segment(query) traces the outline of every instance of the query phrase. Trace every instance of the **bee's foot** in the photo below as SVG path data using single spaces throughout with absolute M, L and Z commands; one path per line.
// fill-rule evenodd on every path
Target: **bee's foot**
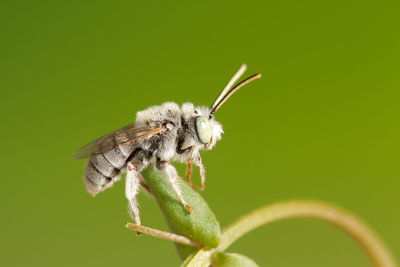
M 192 182 L 188 181 L 188 183 L 195 191 L 196 189 L 196 187 Z
M 188 213 L 192 213 L 193 212 L 193 208 L 187 204 L 185 204 L 185 208 L 190 212 Z

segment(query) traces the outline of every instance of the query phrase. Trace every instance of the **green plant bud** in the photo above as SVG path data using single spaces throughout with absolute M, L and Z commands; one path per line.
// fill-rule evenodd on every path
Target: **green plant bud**
M 177 179 L 180 189 L 185 200 L 193 209 L 191 214 L 181 203 L 164 173 L 158 171 L 149 166 L 143 173 L 144 179 L 151 191 L 154 195 L 167 221 L 169 227 L 172 232 L 185 236 L 202 244 L 208 247 L 217 247 L 220 241 L 220 226 L 215 216 L 203 198 L 190 186 L 179 177 Z M 183 260 L 197 249 L 192 247 L 176 244 L 178 253 Z
M 216 259 L 216 267 L 256 267 L 260 266 L 258 265 L 251 259 L 243 255 L 242 255 L 235 253 L 218 253 Z

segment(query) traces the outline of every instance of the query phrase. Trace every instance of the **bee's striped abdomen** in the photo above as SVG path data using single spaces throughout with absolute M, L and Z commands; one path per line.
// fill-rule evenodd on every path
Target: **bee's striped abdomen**
M 90 160 L 92 164 L 96 167 L 96 169 L 100 172 L 105 176 L 113 178 L 111 177 L 113 177 L 119 173 L 119 169 L 114 167 L 104 156 L 103 154 L 97 154 L 99 155 L 95 155 L 91 156 Z
M 115 176 L 114 177 L 110 177 L 106 176 L 96 168 L 96 166 L 91 162 L 93 161 L 89 160 L 86 166 L 85 170 L 84 179 L 86 187 L 89 193 L 90 193 L 94 196 L 101 191 L 102 191 L 111 185 Z
M 124 145 L 126 146 L 117 147 L 109 151 L 99 154 L 95 154 L 91 156 L 86 166 L 85 171 L 84 179 L 87 190 L 94 196 L 98 193 L 112 186 L 115 181 L 119 180 L 121 171 L 121 169 L 125 167 L 126 161 L 130 155 L 134 151 L 134 147 L 129 145 Z

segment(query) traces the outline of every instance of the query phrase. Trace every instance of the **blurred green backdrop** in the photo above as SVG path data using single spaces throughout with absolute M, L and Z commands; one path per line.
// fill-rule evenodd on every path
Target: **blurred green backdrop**
M 180 262 L 171 243 L 146 236 L 138 236 L 123 227 L 128 220 L 123 181 L 93 199 L 85 190 L 82 180 L 84 162 L 71 159 L 73 151 L 97 137 L 132 122 L 137 111 L 167 101 L 186 102 L 209 105 L 242 62 L 248 63 L 250 74 L 261 72 L 263 77 L 234 95 L 217 114 L 217 120 L 223 123 L 225 134 L 214 150 L 202 154 L 207 171 L 206 190 L 202 193 L 223 226 L 259 206 L 281 200 L 304 198 L 334 202 L 354 212 L 367 221 L 382 237 L 397 256 L 400 252 L 399 138 L 400 34 L 399 1 L 310 1 L 249 1 L 109 1 L 1 1 L 0 6 L 0 76 L 2 125 L 1 188 L 0 266 L 177 266 Z M 333 227 L 317 221 L 301 219 L 281 222 L 256 230 L 238 241 L 229 251 L 245 254 L 264 266 L 368 266 L 368 261 L 353 241 Z M 143 224 L 157 228 L 167 229 L 156 203 L 146 195 L 139 195 Z M 183 175 L 184 165 L 177 169 Z M 197 169 L 193 178 L 198 182 Z

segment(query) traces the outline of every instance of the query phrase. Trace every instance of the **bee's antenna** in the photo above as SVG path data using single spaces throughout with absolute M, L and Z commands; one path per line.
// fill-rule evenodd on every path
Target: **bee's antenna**
M 246 64 L 242 64 L 239 69 L 229 81 L 216 99 L 211 107 L 212 111 L 215 107 L 221 100 L 225 95 L 227 92 L 236 82 L 243 74 L 246 70 L 247 68 Z
M 234 93 L 242 87 L 247 84 L 251 82 L 256 79 L 261 78 L 261 74 L 259 73 L 257 73 L 247 78 L 236 85 L 225 95 L 215 104 L 215 102 L 213 106 L 210 113 L 210 118 L 212 118 L 214 113 L 218 110 L 221 105 Z M 234 77 L 235 78 L 236 74 Z

